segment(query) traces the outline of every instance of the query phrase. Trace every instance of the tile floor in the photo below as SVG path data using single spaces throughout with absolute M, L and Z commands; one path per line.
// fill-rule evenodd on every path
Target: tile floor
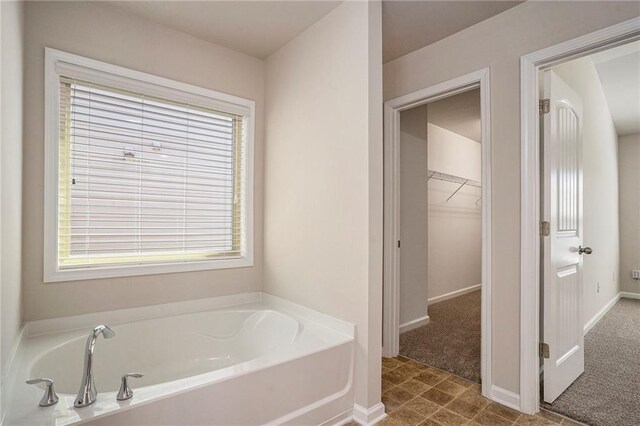
M 385 405 L 388 417 L 379 424 L 386 426 L 435 426 L 480 425 L 502 426 L 519 425 L 553 426 L 558 425 L 575 425 L 580 424 L 548 412 L 541 412 L 534 416 L 524 414 L 486 399 L 481 394 L 480 385 L 470 382 L 451 374 L 402 357 L 382 359 L 382 401 Z

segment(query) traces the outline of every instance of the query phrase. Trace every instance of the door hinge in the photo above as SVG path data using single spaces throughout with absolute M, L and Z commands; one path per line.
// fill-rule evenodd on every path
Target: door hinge
M 402 241 L 398 240 L 397 245 L 398 248 L 402 247 L 401 246 L 401 242 Z
M 550 99 L 546 98 L 544 99 L 540 99 L 539 102 L 539 115 L 543 115 L 550 112 Z
M 544 358 L 547 359 L 550 357 L 549 350 L 549 345 L 545 343 L 540 343 L 539 346 L 539 356 Z
M 550 222 L 546 221 L 541 221 L 540 224 L 540 235 L 543 236 L 549 236 L 550 234 Z

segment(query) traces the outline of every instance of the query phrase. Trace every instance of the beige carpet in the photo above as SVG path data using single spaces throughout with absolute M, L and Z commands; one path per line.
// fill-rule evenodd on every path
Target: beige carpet
M 585 337 L 585 372 L 552 404 L 543 404 L 547 409 L 593 426 L 633 426 L 640 425 L 640 300 L 621 299 L 616 304 Z
M 481 291 L 479 290 L 468 294 L 431 305 L 427 308 L 431 323 L 400 335 L 400 354 L 406 357 L 436 368 L 449 372 L 474 382 L 480 383 L 481 345 Z

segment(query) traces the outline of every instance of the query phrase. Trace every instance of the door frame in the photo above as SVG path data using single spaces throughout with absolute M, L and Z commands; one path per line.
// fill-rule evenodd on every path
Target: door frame
M 526 55 L 521 57 L 521 241 L 520 275 L 521 279 L 520 304 L 520 411 L 531 415 L 539 410 L 540 397 L 539 388 L 539 357 L 538 353 L 540 322 L 540 267 L 541 263 L 540 248 L 540 204 L 541 198 L 540 173 L 540 140 L 538 107 L 539 91 L 538 72 L 551 66 L 623 44 L 640 39 L 640 18 L 635 18 Z
M 383 355 L 387 357 L 397 356 L 399 351 L 399 310 L 399 255 L 397 249 L 400 231 L 400 113 L 405 110 L 478 88 L 480 89 L 481 111 L 482 209 L 482 251 L 481 320 L 481 362 L 482 394 L 490 398 L 492 386 L 491 365 L 491 203 L 491 148 L 490 125 L 490 78 L 489 67 L 437 84 L 385 102 L 384 107 L 384 262 L 383 289 Z

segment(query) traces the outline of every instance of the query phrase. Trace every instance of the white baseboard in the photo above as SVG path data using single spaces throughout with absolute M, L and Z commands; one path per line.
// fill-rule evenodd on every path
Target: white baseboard
M 353 419 L 353 409 L 344 412 L 321 424 L 321 426 L 341 426 L 349 424 Z
M 428 315 L 424 316 L 416 319 L 400 325 L 399 328 L 399 333 L 401 334 L 407 331 L 420 327 L 429 323 L 430 319 Z
M 496 402 L 513 409 L 520 411 L 520 395 L 515 393 L 493 385 L 491 392 L 492 392 L 491 399 Z
M 620 292 L 615 296 L 593 317 L 585 324 L 584 329 L 585 336 L 609 311 L 621 298 L 640 299 L 640 294 L 629 292 Z
M 480 289 L 483 284 L 479 284 L 458 290 L 428 299 L 428 305 L 439 302 L 460 296 Z
M 354 404 L 353 411 L 353 420 L 360 424 L 360 425 L 367 426 L 373 425 L 383 420 L 386 416 L 384 404 L 381 402 L 368 409 L 367 409 L 357 404 Z
M 611 299 L 605 306 L 584 325 L 584 334 L 586 335 L 606 314 L 617 302 L 621 297 L 621 293 L 619 293 Z
M 388 349 L 388 347 L 383 346 L 382 349 L 382 356 L 388 358 L 392 358 L 399 355 L 398 353 L 394 353 Z
M 640 299 L 640 294 L 631 292 L 620 292 L 619 294 L 621 298 Z

